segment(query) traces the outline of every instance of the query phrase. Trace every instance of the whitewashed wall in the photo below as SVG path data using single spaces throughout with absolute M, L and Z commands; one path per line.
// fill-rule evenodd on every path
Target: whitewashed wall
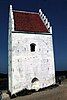
M 11 72 L 11 75 L 9 76 L 11 80 L 10 85 L 11 83 L 10 87 L 11 85 L 10 89 L 11 87 L 10 91 L 12 95 L 13 94 L 25 88 L 30 89 L 32 89 L 32 84 L 31 82 L 34 77 L 38 78 L 40 84 L 40 88 L 46 87 L 50 85 L 55 84 L 55 72 L 54 59 L 53 50 L 52 35 L 48 35 L 34 34 L 18 33 L 12 33 L 12 44 L 11 42 L 12 48 L 12 52 L 11 50 L 12 56 L 12 61 L 10 61 L 10 62 L 12 66 L 11 66 L 12 68 L 8 70 Z M 35 52 L 31 52 L 30 47 L 31 42 L 36 44 L 35 48 Z

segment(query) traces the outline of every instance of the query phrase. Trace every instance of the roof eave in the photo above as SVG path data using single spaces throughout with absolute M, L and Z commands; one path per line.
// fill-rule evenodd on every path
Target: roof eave
M 24 33 L 28 34 L 26 33 L 31 34 L 38 34 L 47 35 L 51 35 L 51 33 L 49 32 L 32 32 L 28 31 L 30 32 L 26 31 L 12 31 L 12 33 Z

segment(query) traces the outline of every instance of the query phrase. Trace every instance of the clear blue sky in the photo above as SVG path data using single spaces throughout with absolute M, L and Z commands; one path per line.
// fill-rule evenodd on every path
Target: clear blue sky
M 8 58 L 7 53 L 8 55 L 7 47 L 8 47 L 7 43 L 8 37 L 8 21 L 9 5 L 11 4 L 13 5 L 13 9 L 21 10 L 30 11 L 38 12 L 38 11 L 40 7 L 45 15 L 46 13 L 46 15 L 51 23 L 51 24 L 53 27 L 53 32 L 54 46 L 55 58 L 56 70 L 67 70 L 67 0 L 0 0 L 0 72 L 7 73 L 7 69 L 8 63 L 7 65 Z

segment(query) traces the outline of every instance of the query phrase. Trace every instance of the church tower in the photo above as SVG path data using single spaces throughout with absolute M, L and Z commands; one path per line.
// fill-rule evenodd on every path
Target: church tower
M 9 20 L 9 25 L 8 42 L 8 68 L 9 86 L 9 91 L 11 92 L 11 96 L 12 95 L 24 89 L 29 89 L 27 90 L 35 89 L 37 92 L 40 88 L 44 88 L 49 86 L 53 84 L 55 84 L 55 73 L 54 56 L 53 48 L 52 31 L 52 26 L 50 26 L 50 23 L 46 17 L 41 10 L 40 8 L 38 13 L 34 12 L 30 12 L 14 10 L 12 9 L 12 5 L 10 5 Z

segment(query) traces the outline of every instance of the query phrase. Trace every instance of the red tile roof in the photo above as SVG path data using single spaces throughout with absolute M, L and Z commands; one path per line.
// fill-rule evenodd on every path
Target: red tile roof
M 19 31 L 32 32 L 48 32 L 47 28 L 46 27 L 42 21 L 38 13 L 29 13 L 16 11 L 13 11 L 14 21 L 14 23 L 15 31 Z

